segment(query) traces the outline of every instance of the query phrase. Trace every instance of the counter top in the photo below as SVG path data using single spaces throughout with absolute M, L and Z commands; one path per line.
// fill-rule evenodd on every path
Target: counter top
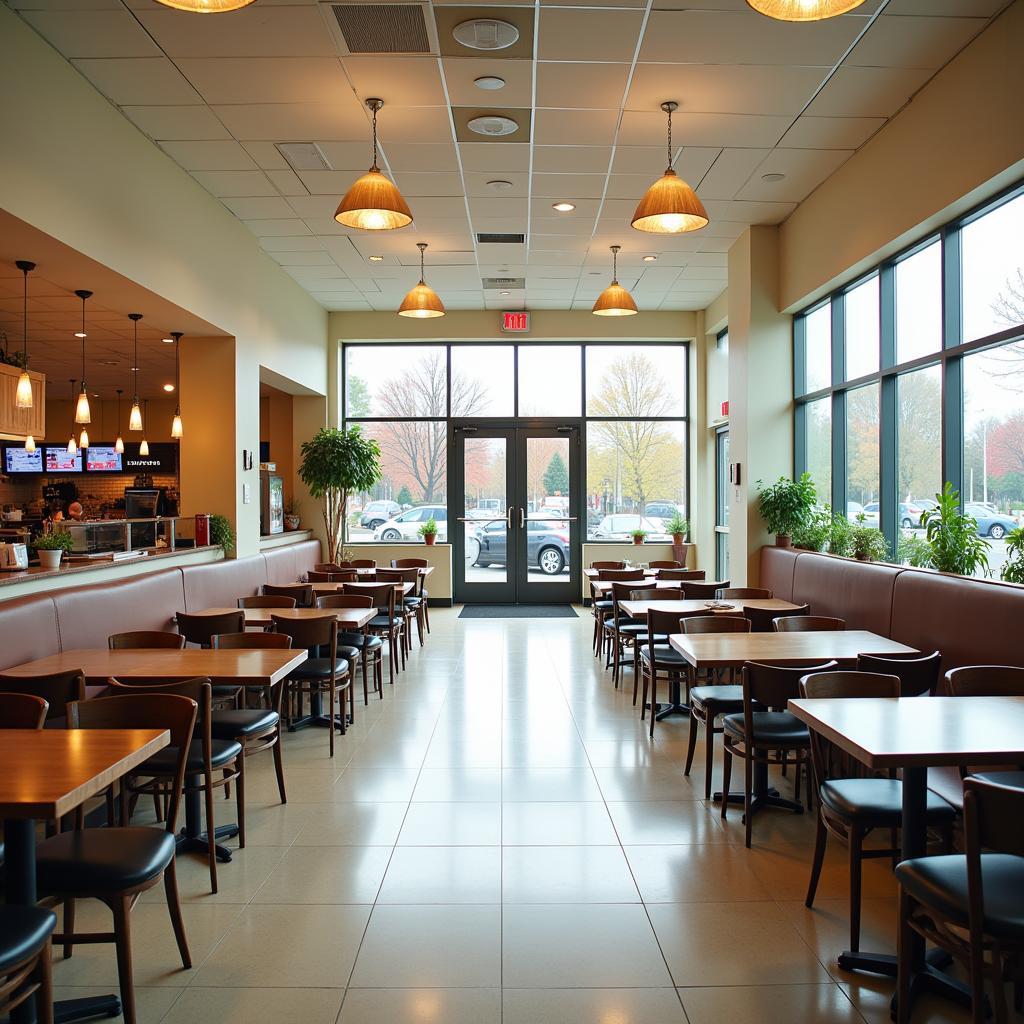
M 55 580 L 81 573 L 114 566 L 135 565 L 142 562 L 155 563 L 166 558 L 192 552 L 219 551 L 221 547 L 214 545 L 193 548 L 179 548 L 119 559 L 94 558 L 68 562 L 63 559 L 58 569 L 50 569 L 37 566 L 15 571 L 0 571 L 0 589 L 13 584 L 46 580 Z

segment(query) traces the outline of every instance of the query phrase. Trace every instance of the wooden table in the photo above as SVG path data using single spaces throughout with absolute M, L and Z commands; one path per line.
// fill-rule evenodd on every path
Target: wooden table
M 816 732 L 870 768 L 879 770 L 902 769 L 902 860 L 925 856 L 927 840 L 926 812 L 928 767 L 1002 765 L 1024 760 L 1024 697 L 916 697 L 912 698 L 801 699 L 789 701 L 789 710 Z M 926 959 L 924 940 L 914 932 L 909 960 L 912 999 L 922 991 L 933 991 L 969 1007 L 971 993 Z M 895 956 L 845 951 L 838 960 L 841 968 L 894 976 L 898 973 Z
M 636 571 L 634 570 L 600 570 L 592 568 L 588 568 L 584 570 L 584 574 L 588 579 L 596 580 L 601 572 L 606 571 Z M 656 576 L 660 570 L 647 568 L 647 569 L 643 570 L 644 574 L 651 577 Z
M 265 627 L 272 625 L 272 615 L 282 619 L 299 620 L 324 617 L 333 613 L 339 622 L 339 627 L 351 630 L 361 630 L 378 612 L 373 608 L 288 608 L 244 608 L 246 626 Z M 219 608 L 215 607 L 188 614 L 203 616 L 212 616 L 224 614 L 239 610 L 223 607 Z
M 347 587 L 357 592 L 365 589 L 387 585 L 386 581 L 382 583 L 371 582 L 343 583 L 321 583 L 305 584 L 311 586 L 314 594 L 336 593 Z M 397 582 L 392 584 L 400 592 L 400 596 L 405 596 L 411 593 L 417 584 L 410 582 Z
M 687 581 L 663 580 L 649 577 L 639 581 L 592 581 L 592 587 L 598 594 L 605 595 L 611 593 L 612 584 L 617 582 L 624 583 L 631 583 L 635 589 L 648 589 L 652 588 L 665 589 L 680 589 L 684 583 L 697 583 L 703 586 L 725 587 L 727 583 L 719 581 Z
M 706 600 L 669 600 L 619 601 L 619 609 L 629 617 L 644 618 L 648 610 L 663 611 L 681 615 L 697 613 L 731 615 L 742 615 L 743 607 L 750 607 L 767 610 L 775 610 L 781 613 L 803 607 L 781 599 L 747 599 L 742 601 L 722 602 L 729 607 L 712 609 L 707 607 Z
M 59 819 L 170 743 L 168 731 L 156 729 L 120 730 L 0 730 L 0 817 L 4 822 L 6 903 L 33 907 L 37 901 L 35 820 Z M 120 999 L 113 994 L 58 1003 L 60 1021 L 118 1015 L 121 1011 Z M 35 999 L 29 999 L 11 1014 L 12 1024 L 32 1024 L 36 1020 Z

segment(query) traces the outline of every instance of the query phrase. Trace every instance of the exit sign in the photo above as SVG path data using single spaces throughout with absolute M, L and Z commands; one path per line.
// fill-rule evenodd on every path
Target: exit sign
M 514 312 L 502 312 L 501 331 L 508 333 L 528 333 L 530 329 L 529 312 L 519 311 Z

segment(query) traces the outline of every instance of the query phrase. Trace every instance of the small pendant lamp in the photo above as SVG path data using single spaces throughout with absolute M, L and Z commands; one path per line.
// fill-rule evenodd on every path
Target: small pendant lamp
M 171 427 L 171 437 L 175 439 L 180 439 L 183 435 L 183 428 L 180 410 L 180 363 L 179 352 L 180 342 L 183 332 L 170 332 L 175 341 L 175 382 L 176 408 Z
M 74 433 L 74 423 L 72 423 L 72 427 L 67 446 L 67 454 L 74 455 L 78 451 Z M 74 403 L 75 395 L 75 389 L 76 379 L 70 379 L 71 391 L 71 399 Z
M 82 351 L 82 369 L 81 388 L 78 398 L 75 416 L 75 422 L 79 424 L 87 424 L 91 422 L 91 413 L 87 390 L 85 374 L 86 359 L 85 350 L 87 334 L 85 328 L 85 307 L 86 301 L 93 293 L 87 290 L 76 290 L 75 294 L 82 300 L 82 323 L 81 330 L 74 335 L 81 339 Z M 83 429 L 83 435 L 87 438 L 87 434 Z M 87 442 L 80 447 L 87 447 Z
M 748 5 L 755 11 L 777 20 L 792 22 L 818 21 L 838 16 L 849 12 L 861 5 L 865 0 L 747 0 Z
M 148 457 L 150 453 L 148 442 L 144 431 L 142 440 L 139 449 L 139 455 L 142 457 Z M 148 420 L 148 399 L 144 404 L 146 412 L 146 417 Z
M 429 244 L 421 242 L 416 244 L 420 252 L 421 276 L 418 284 L 411 290 L 407 294 L 403 300 L 398 311 L 399 315 L 414 318 L 432 318 L 444 316 L 446 312 L 443 303 L 435 291 L 424 282 L 424 254 Z
M 124 454 L 124 443 L 120 428 L 120 408 L 122 389 L 116 389 L 117 399 L 117 415 L 116 419 L 117 435 L 114 447 L 117 454 Z
M 33 434 L 28 434 L 25 441 L 24 450 L 30 452 L 36 450 L 36 443 Z
M 255 0 L 158 0 L 162 5 L 178 10 L 194 13 L 221 13 L 233 11 L 246 7 Z
M 143 421 L 138 392 L 138 370 L 137 335 L 138 321 L 142 319 L 143 314 L 133 313 L 128 316 L 134 323 L 134 353 L 133 357 L 134 389 L 133 403 L 130 414 L 129 423 L 129 430 L 134 432 L 143 431 Z
M 383 105 L 383 100 L 376 98 L 367 98 L 366 105 L 372 112 L 373 159 L 370 170 L 354 182 L 341 201 L 334 216 L 335 220 L 345 226 L 367 230 L 391 230 L 404 227 L 412 222 L 412 215 L 409 207 L 395 184 L 381 173 L 378 166 L 377 123 L 377 113 Z
M 593 314 L 601 316 L 623 316 L 634 315 L 638 313 L 638 309 L 634 300 L 628 291 L 617 280 L 617 254 L 621 247 L 616 244 L 610 247 L 613 257 L 613 276 L 611 282 L 596 300 L 592 310 Z
M 634 228 L 645 232 L 673 234 L 697 230 L 706 226 L 710 221 L 702 203 L 688 183 L 678 177 L 672 166 L 672 114 L 679 106 L 674 100 L 661 103 L 661 108 L 668 116 L 668 166 L 663 176 L 650 186 L 638 205 L 631 223 Z
M 36 264 L 23 260 L 18 260 L 15 265 L 23 272 L 24 278 L 23 338 L 23 364 L 16 388 L 16 409 L 29 409 L 33 407 L 33 396 L 31 379 L 28 372 L 28 355 L 27 351 L 28 335 L 28 320 L 27 316 L 28 298 L 28 274 L 35 269 Z

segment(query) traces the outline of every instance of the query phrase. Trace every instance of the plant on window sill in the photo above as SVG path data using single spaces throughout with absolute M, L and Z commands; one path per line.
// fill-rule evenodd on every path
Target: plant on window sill
M 988 553 L 989 545 L 978 534 L 977 522 L 973 517 L 961 512 L 959 492 L 947 481 L 942 492 L 935 495 L 937 506 L 924 512 L 921 520 L 931 552 L 931 567 L 940 571 L 973 577 L 980 569 L 984 576 L 989 575 Z
M 631 534 L 633 544 L 638 546 L 643 544 L 647 535 L 647 532 L 643 530 L 633 530 Z

